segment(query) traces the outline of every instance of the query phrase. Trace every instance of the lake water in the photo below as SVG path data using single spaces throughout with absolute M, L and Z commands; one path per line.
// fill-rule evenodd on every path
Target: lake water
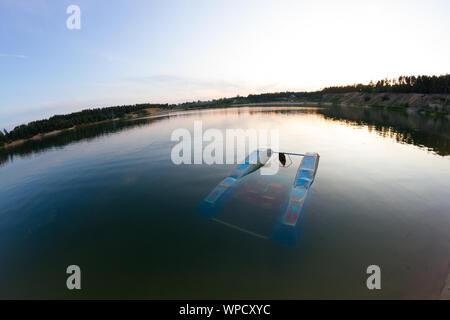
M 445 118 L 436 119 L 381 109 L 333 107 L 328 108 L 246 107 L 179 112 L 168 116 L 135 121 L 109 123 L 90 126 L 3 152 L 0 156 L 0 298 L 257 298 L 280 299 L 324 298 L 438 298 L 447 277 L 450 258 L 450 124 Z M 279 129 L 281 150 L 300 153 L 311 151 L 320 153 L 320 163 L 304 215 L 298 245 L 287 246 L 217 222 L 196 213 L 197 206 L 216 185 L 234 169 L 235 165 L 174 165 L 170 159 L 171 148 L 177 143 L 170 140 L 171 132 L 179 127 L 193 131 L 194 120 L 202 120 L 204 128 Z M 281 168 L 278 175 L 265 177 L 256 172 L 246 177 L 221 214 L 231 224 L 261 235 L 269 230 L 272 217 L 287 198 L 300 159 L 291 156 L 292 166 Z M 278 182 L 283 190 L 265 205 L 245 195 L 252 187 Z M 66 290 L 66 267 L 74 264 L 80 266 L 82 273 L 82 291 Z M 366 267 L 377 264 L 381 269 L 381 290 L 369 291 L 366 286 Z

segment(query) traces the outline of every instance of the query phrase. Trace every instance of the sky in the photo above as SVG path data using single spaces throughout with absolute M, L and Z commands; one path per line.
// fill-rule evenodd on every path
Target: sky
M 216 0 L 212 1 L 138 0 L 68 0 L 0 0 L 0 128 L 12 129 L 16 125 L 30 121 L 88 108 L 148 102 L 157 103 L 174 103 L 277 91 L 310 91 L 333 85 L 367 83 L 371 80 L 418 74 L 436 75 L 450 73 L 450 1 L 425 0 L 421 1 L 350 1 Z M 81 11 L 81 29 L 67 29 L 66 22 L 70 15 L 65 12 L 69 5 L 78 5 Z

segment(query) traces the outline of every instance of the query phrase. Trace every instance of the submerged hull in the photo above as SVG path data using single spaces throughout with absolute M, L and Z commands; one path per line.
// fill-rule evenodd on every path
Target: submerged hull
M 236 169 L 231 172 L 229 176 L 222 180 L 203 200 L 199 208 L 199 212 L 202 214 L 210 217 L 214 217 L 218 213 L 219 205 L 229 191 L 239 179 L 257 170 L 261 167 L 265 165 L 272 155 L 272 149 L 260 149 L 252 152 L 245 160 L 243 164 L 239 165 Z
M 318 166 L 319 160 L 319 154 L 315 153 L 306 153 L 301 163 L 296 175 L 291 191 L 286 209 L 282 215 L 281 223 L 287 226 L 295 226 L 302 214 L 303 208 L 312 184 L 313 184 Z

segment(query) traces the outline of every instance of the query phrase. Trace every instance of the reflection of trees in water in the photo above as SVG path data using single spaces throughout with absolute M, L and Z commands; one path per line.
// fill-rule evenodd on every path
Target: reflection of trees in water
M 279 110 L 274 109 L 271 107 L 266 107 L 267 109 L 268 110 L 250 111 L 249 114 L 257 114 L 259 113 L 270 114 L 277 115 L 275 114 L 281 115 L 279 114 L 290 116 L 288 115 L 297 114 L 317 114 L 317 110 L 321 109 L 317 107 L 293 107 L 287 108 L 283 107 L 283 109 Z
M 13 161 L 14 157 L 22 157 L 37 154 L 48 151 L 49 149 L 60 148 L 75 142 L 82 140 L 91 140 L 117 132 L 126 130 L 141 126 L 167 118 L 168 117 L 159 117 L 157 118 L 153 118 L 129 121 L 115 121 L 83 126 L 79 127 L 74 130 L 64 131 L 58 135 L 44 138 L 40 140 L 32 141 L 27 141 L 18 146 L 0 150 L 0 166 L 4 165 L 9 160 Z
M 339 121 L 350 125 L 367 126 L 370 132 L 375 132 L 381 136 L 395 139 L 396 141 L 424 147 L 442 156 L 450 155 L 450 121 L 445 118 L 434 118 L 403 112 L 372 108 L 344 107 L 334 106 L 326 108 L 279 108 L 263 107 L 256 109 L 245 110 L 246 113 L 284 114 L 289 115 L 297 113 L 317 114 L 322 115 L 328 120 Z M 162 117 L 129 121 L 117 121 L 79 127 L 74 130 L 67 131 L 55 136 L 49 137 L 36 141 L 28 141 L 16 147 L 0 150 L 0 166 L 17 156 L 21 157 L 41 153 L 53 148 L 59 148 L 81 140 L 90 140 L 110 134 L 139 126 L 143 126 L 167 118 L 167 115 Z M 236 107 L 231 110 L 221 110 L 225 113 L 236 113 Z M 182 113 L 171 116 L 184 116 Z
M 268 115 L 273 114 L 273 115 L 314 114 L 323 116 L 328 120 L 337 121 L 355 126 L 367 126 L 370 133 L 374 132 L 384 137 L 391 138 L 399 142 L 410 144 L 425 148 L 438 154 L 444 156 L 450 155 L 450 121 L 446 118 L 434 118 L 417 114 L 410 114 L 403 110 L 388 110 L 372 107 L 344 107 L 340 106 L 326 107 L 276 107 L 266 106 L 255 109 L 249 108 L 249 114 L 254 114 L 263 113 Z
M 435 118 L 424 116 L 417 114 L 410 114 L 404 111 L 394 111 L 374 108 L 342 107 L 336 106 L 318 110 L 318 113 L 324 115 L 326 119 L 344 122 L 351 125 L 366 126 L 370 132 L 375 132 L 384 137 L 392 138 L 399 142 L 405 143 L 427 148 L 429 150 L 443 156 L 450 155 L 450 121 L 446 118 Z

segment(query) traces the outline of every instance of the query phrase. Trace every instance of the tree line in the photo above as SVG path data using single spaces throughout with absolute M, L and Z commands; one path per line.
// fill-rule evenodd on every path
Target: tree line
M 328 87 L 319 91 L 311 92 L 293 92 L 289 91 L 283 92 L 256 94 L 251 94 L 246 97 L 236 96 L 237 97 L 216 99 L 209 101 L 199 101 L 187 102 L 179 104 L 149 104 L 151 103 L 89 109 L 64 115 L 56 115 L 44 120 L 35 121 L 17 126 L 9 132 L 5 130 L 0 133 L 0 146 L 5 143 L 20 139 L 28 139 L 38 134 L 47 133 L 56 130 L 61 130 L 70 128 L 79 125 L 92 123 L 111 119 L 124 117 L 127 114 L 141 111 L 148 108 L 155 108 L 170 109 L 174 108 L 189 109 L 217 107 L 226 107 L 235 104 L 258 103 L 284 101 L 319 101 L 324 93 L 345 93 L 354 92 L 377 93 L 389 92 L 396 93 L 433 93 L 450 94 L 450 74 L 438 76 L 401 76 L 395 79 L 386 79 L 380 80 L 375 83 L 372 80 L 368 85 L 360 84 L 341 86 Z
M 126 114 L 134 112 L 138 112 L 144 109 L 151 108 L 166 108 L 168 104 L 138 104 L 134 105 L 129 105 L 109 107 L 92 109 L 88 109 L 64 115 L 56 115 L 47 119 L 35 121 L 17 126 L 9 132 L 5 129 L 0 135 L 0 143 L 8 142 L 20 139 L 28 139 L 38 134 L 50 132 L 56 130 L 62 130 L 70 128 L 77 125 L 86 124 L 122 117 Z
M 372 80 L 368 85 L 360 84 L 356 84 L 344 86 L 334 86 L 325 88 L 320 92 L 325 93 L 348 93 L 353 92 L 376 93 L 409 93 L 432 94 L 450 94 L 450 74 L 445 75 L 435 76 L 418 75 L 420 76 L 401 76 L 397 78 L 380 80 L 375 83 Z

